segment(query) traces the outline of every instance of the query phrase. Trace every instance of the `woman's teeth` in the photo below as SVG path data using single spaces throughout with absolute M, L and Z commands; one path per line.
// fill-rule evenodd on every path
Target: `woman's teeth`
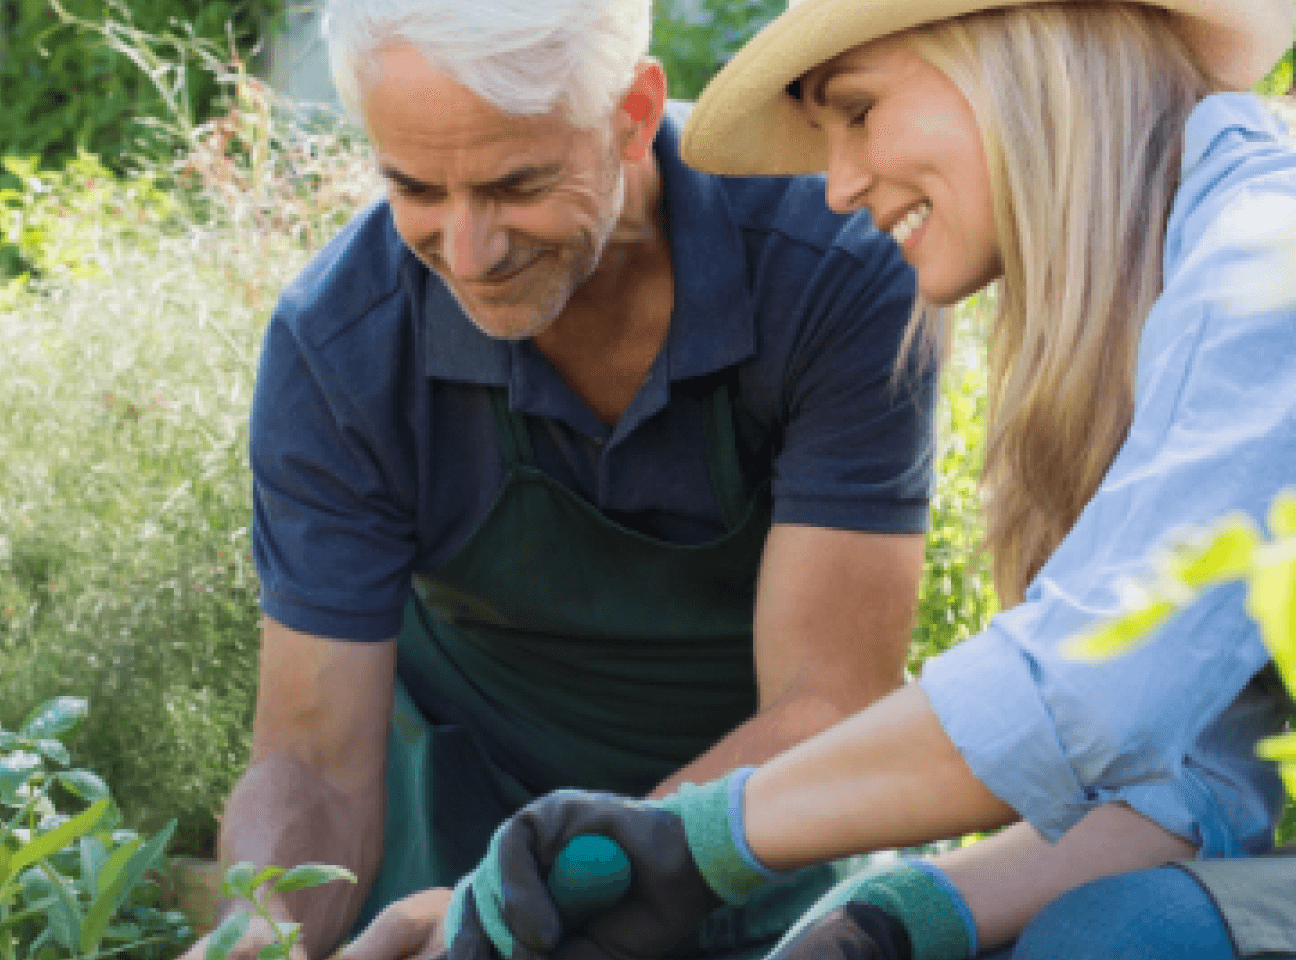
M 897 244 L 903 245 L 920 226 L 924 223 L 931 211 L 931 204 L 924 202 L 914 209 L 891 229 L 891 235 Z

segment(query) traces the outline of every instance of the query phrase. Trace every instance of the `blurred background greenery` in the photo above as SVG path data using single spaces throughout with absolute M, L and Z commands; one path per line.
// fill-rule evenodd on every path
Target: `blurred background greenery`
M 256 673 L 257 585 L 250 557 L 246 417 L 263 326 L 282 287 L 343 221 L 379 191 L 363 139 L 345 127 L 329 127 L 270 89 L 257 48 L 282 33 L 289 13 L 282 0 L 61 0 L 0 1 L 0 355 L 0 658 L 0 725 L 11 726 L 34 704 L 57 693 L 88 697 L 92 713 L 71 745 L 79 760 L 108 780 L 131 826 L 150 832 L 176 817 L 174 853 L 211 856 L 220 806 L 247 759 Z M 983 411 L 982 325 L 990 304 L 975 299 L 958 314 L 958 334 L 942 395 L 938 483 L 911 667 L 981 628 L 996 607 L 980 556 L 977 485 Z M 782 7 L 782 0 L 659 0 L 654 51 L 666 64 L 674 97 L 691 99 L 719 66 Z M 1291 85 L 1291 55 L 1268 82 L 1275 92 Z

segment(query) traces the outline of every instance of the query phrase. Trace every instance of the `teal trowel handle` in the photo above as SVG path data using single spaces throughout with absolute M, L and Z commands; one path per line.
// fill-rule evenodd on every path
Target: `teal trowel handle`
M 575 926 L 592 914 L 615 905 L 628 892 L 631 882 L 631 866 L 626 854 L 614 840 L 600 834 L 582 834 L 572 839 L 554 861 L 547 879 L 547 886 L 565 924 Z

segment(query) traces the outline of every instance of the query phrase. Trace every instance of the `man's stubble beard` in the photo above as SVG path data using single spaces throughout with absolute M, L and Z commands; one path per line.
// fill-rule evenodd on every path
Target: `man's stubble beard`
M 533 321 L 527 324 L 525 329 L 515 333 L 492 331 L 473 312 L 460 296 L 454 284 L 442 278 L 443 282 L 464 314 L 480 330 L 493 339 L 507 341 L 518 341 L 532 338 L 549 328 L 561 315 L 577 289 L 594 275 L 624 210 L 626 195 L 626 176 L 623 164 L 616 158 L 613 162 L 615 180 L 604 195 L 613 196 L 609 205 L 609 216 L 598 227 L 598 235 L 582 230 L 579 245 L 575 248 L 572 260 L 577 266 L 563 291 L 555 295 L 555 300 Z

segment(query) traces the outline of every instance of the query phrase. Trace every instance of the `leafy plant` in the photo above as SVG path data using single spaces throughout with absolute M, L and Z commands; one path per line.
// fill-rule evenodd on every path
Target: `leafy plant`
M 933 491 L 923 579 L 920 586 L 918 611 L 910 651 L 909 671 L 917 673 L 922 662 L 981 630 L 999 607 L 986 556 L 981 550 L 982 527 L 979 477 L 984 433 L 986 393 L 983 332 L 994 305 L 989 293 L 981 293 L 960 306 L 953 316 L 954 331 L 937 410 L 936 487 Z
M 159 889 L 149 875 L 164 865 L 164 852 L 175 823 L 148 840 L 131 831 L 114 829 L 121 821 L 105 783 L 93 771 L 71 767 L 71 757 L 63 742 L 87 714 L 86 700 L 61 696 L 44 702 L 27 716 L 18 732 L 0 731 L 0 804 L 6 819 L 0 830 L 0 956 L 7 960 L 54 960 L 61 957 L 92 958 L 121 954 L 152 960 L 174 952 L 192 938 L 184 915 L 158 909 Z M 83 808 L 73 815 L 58 812 L 56 802 L 76 802 Z
M 307 863 L 288 869 L 268 865 L 258 870 L 251 862 L 239 862 L 227 870 L 222 887 L 222 896 L 242 898 L 251 905 L 252 911 L 242 910 L 231 913 L 210 936 L 205 960 L 224 960 L 245 934 L 253 916 L 261 916 L 273 930 L 274 940 L 258 952 L 259 960 L 285 960 L 300 937 L 300 924 L 275 921 L 264 905 L 258 891 L 289 893 L 341 879 L 355 884 L 358 880 L 351 871 L 341 866 Z
M 115 0 L 65 0 L 59 9 L 46 0 L 0 0 L 0 90 L 0 153 L 41 156 L 43 163 L 56 165 L 84 150 L 97 154 L 119 172 L 138 149 L 138 138 L 146 131 L 137 124 L 137 117 L 165 115 L 171 105 L 165 103 L 167 89 L 182 94 L 185 108 L 197 122 L 213 114 L 218 88 L 199 62 L 176 55 L 155 74 L 140 71 L 103 33 L 86 27 L 107 11 L 121 27 L 188 40 L 254 50 L 264 30 L 274 29 L 284 14 L 284 0 L 130 0 L 129 4 Z
M 41 169 L 37 157 L 0 156 L 0 166 L 16 186 L 0 186 L 0 276 L 23 274 L 46 278 L 62 275 L 103 276 L 95 249 L 106 240 L 137 243 L 147 249 L 156 247 L 155 236 L 175 223 L 179 205 L 157 182 L 157 177 L 143 172 L 124 179 L 114 176 L 95 155 L 82 152 L 58 170 Z M 103 229 L 108 222 L 116 225 L 110 232 Z
M 1296 490 L 1279 494 L 1269 510 L 1267 535 L 1245 514 L 1224 517 L 1215 528 L 1200 536 L 1180 542 L 1164 557 L 1154 578 L 1138 586 L 1135 598 L 1122 613 L 1071 641 L 1069 652 L 1078 659 L 1098 660 L 1113 657 L 1144 641 L 1152 632 L 1208 591 L 1229 582 L 1244 581 L 1247 586 L 1247 610 L 1257 625 L 1287 691 L 1296 693 Z M 1296 732 L 1290 731 L 1262 740 L 1256 750 L 1261 757 L 1279 762 L 1289 793 L 1296 799 Z M 1290 805 L 1279 840 L 1296 837 L 1296 817 Z
M 784 9 L 784 0 L 659 0 L 654 6 L 652 53 L 662 61 L 667 75 L 670 97 L 693 101 L 718 69 L 755 33 Z
M 32 697 L 84 692 L 96 703 L 97 722 L 76 732 L 70 745 L 113 784 L 125 824 L 152 833 L 174 818 L 173 852 L 211 858 L 223 800 L 247 762 L 257 667 L 257 584 L 251 556 L 246 421 L 261 332 L 277 296 L 314 251 L 376 191 L 377 179 L 362 140 L 311 127 L 237 64 L 204 60 L 229 98 L 229 112 L 190 127 L 158 117 L 176 152 L 153 168 L 117 178 L 89 153 L 54 171 L 29 158 L 6 158 L 15 188 L 0 192 L 0 245 L 7 236 L 15 277 L 0 286 L 0 553 L 0 723 L 18 723 L 15 706 Z

